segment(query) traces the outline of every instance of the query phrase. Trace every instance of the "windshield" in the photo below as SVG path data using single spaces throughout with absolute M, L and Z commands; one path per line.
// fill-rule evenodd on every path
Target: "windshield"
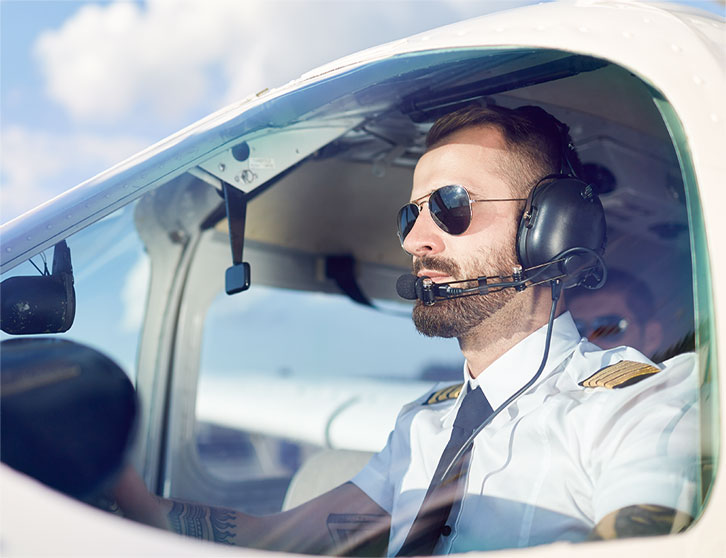
M 65 239 L 72 259 L 77 312 L 70 330 L 56 335 L 91 345 L 116 360 L 135 382 L 139 400 L 138 435 L 129 459 L 152 494 L 166 499 L 176 531 L 191 534 L 193 501 L 227 521 L 259 514 L 265 527 L 234 540 L 246 546 L 317 554 L 374 551 L 406 554 L 457 553 L 672 532 L 685 529 L 706 510 L 719 449 L 714 320 L 707 244 L 698 189 L 685 137 L 668 101 L 628 70 L 602 60 L 555 50 L 466 48 L 411 53 L 353 67 L 276 97 L 189 140 L 205 154 L 178 151 L 173 170 L 134 202 Z M 40 275 L 54 257 L 50 249 L 2 277 Z M 415 518 L 443 491 L 445 503 L 431 532 Z M 249 264 L 249 284 L 230 296 L 225 274 Z M 619 525 L 652 521 L 667 530 L 618 532 Z M 208 538 L 230 543 L 229 531 L 207 528 Z M 490 118 L 452 132 L 456 119 Z M 475 412 L 466 411 L 471 393 L 484 394 Z M 402 275 L 411 292 L 396 292 Z M 437 535 L 420 542 L 417 529 Z M 356 536 L 375 531 L 360 547 Z

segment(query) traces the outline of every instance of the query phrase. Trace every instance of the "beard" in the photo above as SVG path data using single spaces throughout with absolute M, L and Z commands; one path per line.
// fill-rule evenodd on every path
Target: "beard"
M 429 337 L 456 338 L 464 337 L 468 332 L 499 311 L 518 293 L 512 289 L 505 289 L 483 295 L 476 295 L 452 299 L 438 300 L 431 306 L 424 305 L 419 299 L 416 303 L 412 315 L 415 326 L 420 333 Z M 423 268 L 445 273 L 455 280 L 497 275 L 511 271 L 513 266 L 519 264 L 513 250 L 507 251 L 502 250 L 498 251 L 490 250 L 478 254 L 464 270 L 451 259 L 432 257 L 422 257 L 414 262 L 414 275 Z M 475 282 L 463 286 L 477 286 Z

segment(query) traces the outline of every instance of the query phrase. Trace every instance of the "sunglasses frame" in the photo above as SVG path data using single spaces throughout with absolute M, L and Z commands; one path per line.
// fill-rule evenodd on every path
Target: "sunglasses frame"
M 406 238 L 411 231 L 422 211 L 425 204 L 429 205 L 429 212 L 434 223 L 444 232 L 453 236 L 457 236 L 462 234 L 468 230 L 473 217 L 472 204 L 482 202 L 527 201 L 527 198 L 502 198 L 480 199 L 473 199 L 470 193 L 464 186 L 457 184 L 448 184 L 440 187 L 416 199 L 411 201 L 400 209 L 398 213 L 397 226 L 397 234 L 402 247 Z M 458 188 L 462 190 L 467 200 L 468 210 L 468 222 L 465 228 L 461 232 L 453 233 L 446 229 L 449 228 L 436 216 L 431 208 L 430 200 L 432 196 L 447 188 Z M 415 208 L 415 217 L 408 230 L 405 234 L 402 233 L 401 224 L 402 213 L 408 208 Z

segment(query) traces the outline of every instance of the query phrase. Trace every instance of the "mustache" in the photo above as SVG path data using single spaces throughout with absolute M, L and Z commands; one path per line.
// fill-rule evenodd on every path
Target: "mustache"
M 459 276 L 461 272 L 461 268 L 453 261 L 445 258 L 437 257 L 430 257 L 424 256 L 413 260 L 413 272 L 416 276 L 423 269 L 440 272 L 455 278 Z

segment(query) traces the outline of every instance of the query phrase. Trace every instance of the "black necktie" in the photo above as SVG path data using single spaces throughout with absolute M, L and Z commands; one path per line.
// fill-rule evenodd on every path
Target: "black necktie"
M 477 388 L 468 392 L 464 398 L 455 419 L 450 439 L 442 454 L 420 509 L 397 556 L 431 555 L 439 537 L 442 533 L 457 494 L 457 480 L 467 468 L 471 451 L 471 445 L 452 467 L 446 477 L 442 476 L 456 454 L 462 447 L 477 427 L 493 413 L 492 408 L 481 390 Z

